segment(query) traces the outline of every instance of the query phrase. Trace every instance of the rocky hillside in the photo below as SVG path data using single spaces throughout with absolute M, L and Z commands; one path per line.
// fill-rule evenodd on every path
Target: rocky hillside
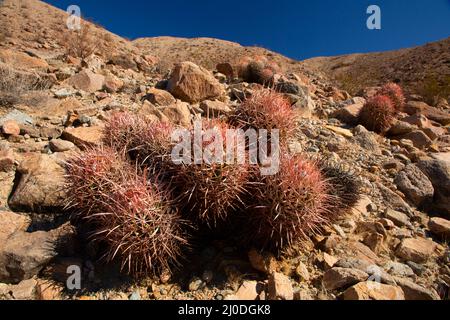
M 430 106 L 420 92 L 411 91 L 401 108 L 386 118 L 388 127 L 379 134 L 373 131 L 360 115 L 381 91 L 370 83 L 358 96 L 330 84 L 319 74 L 311 71 L 317 64 L 306 67 L 263 49 L 242 47 L 232 43 L 211 39 L 186 40 L 169 38 L 141 39 L 130 42 L 88 23 L 88 34 L 67 43 L 64 12 L 36 0 L 5 0 L 0 8 L 1 30 L 0 57 L 0 299 L 161 300 L 177 299 L 310 300 L 430 300 L 449 299 L 450 277 L 450 254 L 448 242 L 450 233 L 450 107 L 447 99 L 440 99 L 436 106 Z M 242 101 L 264 89 L 260 77 L 269 75 L 270 86 L 276 89 L 295 131 L 289 138 L 289 153 L 310 159 L 320 156 L 334 164 L 341 180 L 360 185 L 356 200 L 329 224 L 317 226 L 317 231 L 281 253 L 244 247 L 227 229 L 199 233 L 172 273 L 146 274 L 134 279 L 120 266 L 120 257 L 108 262 L 101 258 L 109 244 L 89 241 L 90 226 L 77 218 L 80 208 L 66 200 L 75 198 L 67 192 L 67 162 L 104 143 L 105 127 L 114 116 L 125 112 L 141 117 L 150 128 L 162 123 L 189 127 L 195 119 L 211 117 L 227 122 L 242 105 Z M 245 55 L 266 57 L 252 64 L 257 77 L 239 78 L 217 72 L 216 65 Z M 67 270 L 81 270 L 81 289 L 66 288 Z M 384 96 L 388 109 L 393 107 L 393 99 Z M 280 65 L 282 69 L 268 68 L 271 60 Z M 278 119 L 277 111 L 261 116 Z M 435 70 L 424 63 L 424 72 Z M 354 64 L 365 71 L 356 59 Z M 258 70 L 261 63 L 267 68 Z
M 428 102 L 432 103 L 436 95 L 448 99 L 450 95 L 450 38 L 430 43 L 423 46 L 393 51 L 367 54 L 354 54 L 335 57 L 320 57 L 302 61 L 305 67 L 312 68 L 323 72 L 343 88 L 354 94 L 365 87 L 370 86 L 375 86 L 388 81 L 393 81 L 401 84 L 410 93 L 419 94 L 426 98 Z

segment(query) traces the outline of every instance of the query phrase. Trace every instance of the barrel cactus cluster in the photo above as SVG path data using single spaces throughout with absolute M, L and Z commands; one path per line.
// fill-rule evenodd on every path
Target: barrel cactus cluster
M 70 197 L 68 205 L 80 223 L 88 224 L 93 234 L 92 238 L 105 244 L 107 261 L 119 260 L 124 270 L 134 275 L 158 274 L 172 270 L 177 266 L 196 235 L 197 229 L 223 230 L 224 226 L 233 226 L 229 233 L 242 247 L 269 250 L 277 254 L 307 239 L 344 214 L 358 199 L 358 186 L 353 176 L 341 167 L 301 154 L 293 155 L 288 152 L 288 141 L 295 134 L 296 126 L 294 113 L 283 95 L 270 89 L 258 89 L 237 107 L 233 113 L 222 119 L 202 121 L 201 139 L 195 139 L 195 127 L 184 128 L 192 150 L 211 151 L 211 143 L 225 150 L 230 142 L 229 129 L 249 130 L 266 129 L 269 134 L 267 154 L 277 153 L 277 171 L 265 175 L 259 154 L 255 163 L 248 156 L 242 164 L 233 157 L 214 162 L 196 162 L 178 163 L 173 160 L 173 151 L 178 142 L 174 130 L 181 128 L 171 124 L 160 122 L 149 122 L 142 116 L 127 112 L 114 113 L 105 127 L 103 145 L 86 150 L 67 163 L 67 181 Z M 280 131 L 278 145 L 271 144 L 270 132 L 276 129 Z M 217 131 L 216 137 L 205 136 L 208 128 Z M 247 152 L 250 146 L 247 140 L 242 146 Z
M 395 123 L 397 115 L 402 111 L 405 103 L 405 99 L 402 88 L 398 85 L 394 83 L 388 83 L 383 86 L 376 94 L 367 101 L 361 110 L 359 116 L 359 122 L 368 129 L 381 134 L 385 134 Z

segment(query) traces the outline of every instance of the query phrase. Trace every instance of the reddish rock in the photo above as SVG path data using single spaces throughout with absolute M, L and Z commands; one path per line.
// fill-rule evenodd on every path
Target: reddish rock
M 103 128 L 98 126 L 91 126 L 93 127 L 88 127 L 66 128 L 62 135 L 62 138 L 71 142 L 81 148 L 84 148 L 88 146 L 93 146 L 98 145 L 101 143 L 103 135 Z
M 436 217 L 429 219 L 429 221 L 428 226 L 431 232 L 437 235 L 442 236 L 446 238 L 450 238 L 450 221 L 442 218 Z
M 8 120 L 4 122 L 2 126 L 2 132 L 6 135 L 11 135 L 16 136 L 20 135 L 20 127 L 16 121 L 12 120 Z
M 12 149 L 8 149 L 6 150 L 0 150 L 0 172 L 8 172 L 12 170 L 13 170 L 15 161 L 14 153 Z
M 9 236 L 18 231 L 26 231 L 30 224 L 31 224 L 31 220 L 28 216 L 8 211 L 0 211 L 0 243 L 3 243 Z
M 235 296 L 236 300 L 245 300 L 247 301 L 256 300 L 262 290 L 261 291 L 261 286 L 259 285 L 257 281 L 244 281 L 244 282 L 240 287 L 236 293 Z
M 0 49 L 0 61 L 14 68 L 27 70 L 34 69 L 47 69 L 49 66 L 47 62 L 39 58 L 33 57 L 27 54 L 22 52 L 5 49 Z
M 184 62 L 175 66 L 168 83 L 168 91 L 172 93 L 173 96 L 182 100 L 183 101 L 193 103 L 202 101 L 208 99 L 213 99 L 221 96 L 224 92 L 223 86 L 214 77 L 209 71 L 190 62 Z
M 437 244 L 431 240 L 422 238 L 407 238 L 402 241 L 396 251 L 397 256 L 407 261 L 412 261 L 418 263 L 423 263 L 427 261 L 432 255 L 436 248 Z
M 84 70 L 79 73 L 69 78 L 67 81 L 68 84 L 71 85 L 77 89 L 85 91 L 89 93 L 93 93 L 99 91 L 103 89 L 105 81 L 105 77 L 102 75 L 96 74 L 89 70 Z
M 235 78 L 234 77 L 234 71 L 232 65 L 229 63 L 221 63 L 216 66 L 216 70 L 224 75 L 229 79 Z
M 404 292 L 401 288 L 392 285 L 388 285 L 370 281 L 365 282 L 361 282 L 346 290 L 343 296 L 345 300 L 405 300 Z
M 171 105 L 176 103 L 176 99 L 167 91 L 154 88 L 150 88 L 147 92 L 143 99 L 148 101 L 155 105 L 160 106 L 166 106 Z
M 450 124 L 450 114 L 446 113 L 434 108 L 423 102 L 415 101 L 410 101 L 404 106 L 404 111 L 410 115 L 415 115 L 413 114 L 419 113 L 423 115 L 427 118 L 434 121 L 438 122 L 444 126 Z
M 107 75 L 104 81 L 104 89 L 109 93 L 115 93 L 117 92 L 123 87 L 124 83 L 123 81 L 112 75 Z

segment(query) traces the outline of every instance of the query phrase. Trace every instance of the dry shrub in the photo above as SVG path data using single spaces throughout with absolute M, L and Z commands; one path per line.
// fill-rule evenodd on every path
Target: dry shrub
M 61 44 L 65 49 L 66 55 L 76 57 L 81 59 L 85 59 L 99 51 L 100 49 L 101 42 L 97 39 L 97 35 L 90 23 L 86 22 L 82 22 L 80 30 L 71 30 L 67 29 L 62 35 L 60 40 Z
M 18 71 L 6 65 L 2 64 L 0 66 L 0 106 L 7 107 L 11 107 L 21 102 L 27 97 L 29 97 L 31 92 L 45 90 L 51 87 L 50 81 L 43 78 L 37 74 Z

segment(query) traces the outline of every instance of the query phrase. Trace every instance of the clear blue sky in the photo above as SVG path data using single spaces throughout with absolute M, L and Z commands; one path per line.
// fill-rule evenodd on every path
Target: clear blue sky
M 166 35 L 184 37 L 211 37 L 238 42 L 243 45 L 258 45 L 281 53 L 292 58 L 301 59 L 318 56 L 327 56 L 361 52 L 382 51 L 420 45 L 450 36 L 450 0 L 267 0 L 145 0 L 130 0 L 126 1 L 112 0 L 46 0 L 46 2 L 65 10 L 69 4 L 79 5 L 84 16 L 92 19 L 116 34 L 129 38 L 161 36 Z M 367 14 L 367 7 L 373 4 L 380 6 L 382 15 L 382 30 L 368 30 L 366 26 Z

